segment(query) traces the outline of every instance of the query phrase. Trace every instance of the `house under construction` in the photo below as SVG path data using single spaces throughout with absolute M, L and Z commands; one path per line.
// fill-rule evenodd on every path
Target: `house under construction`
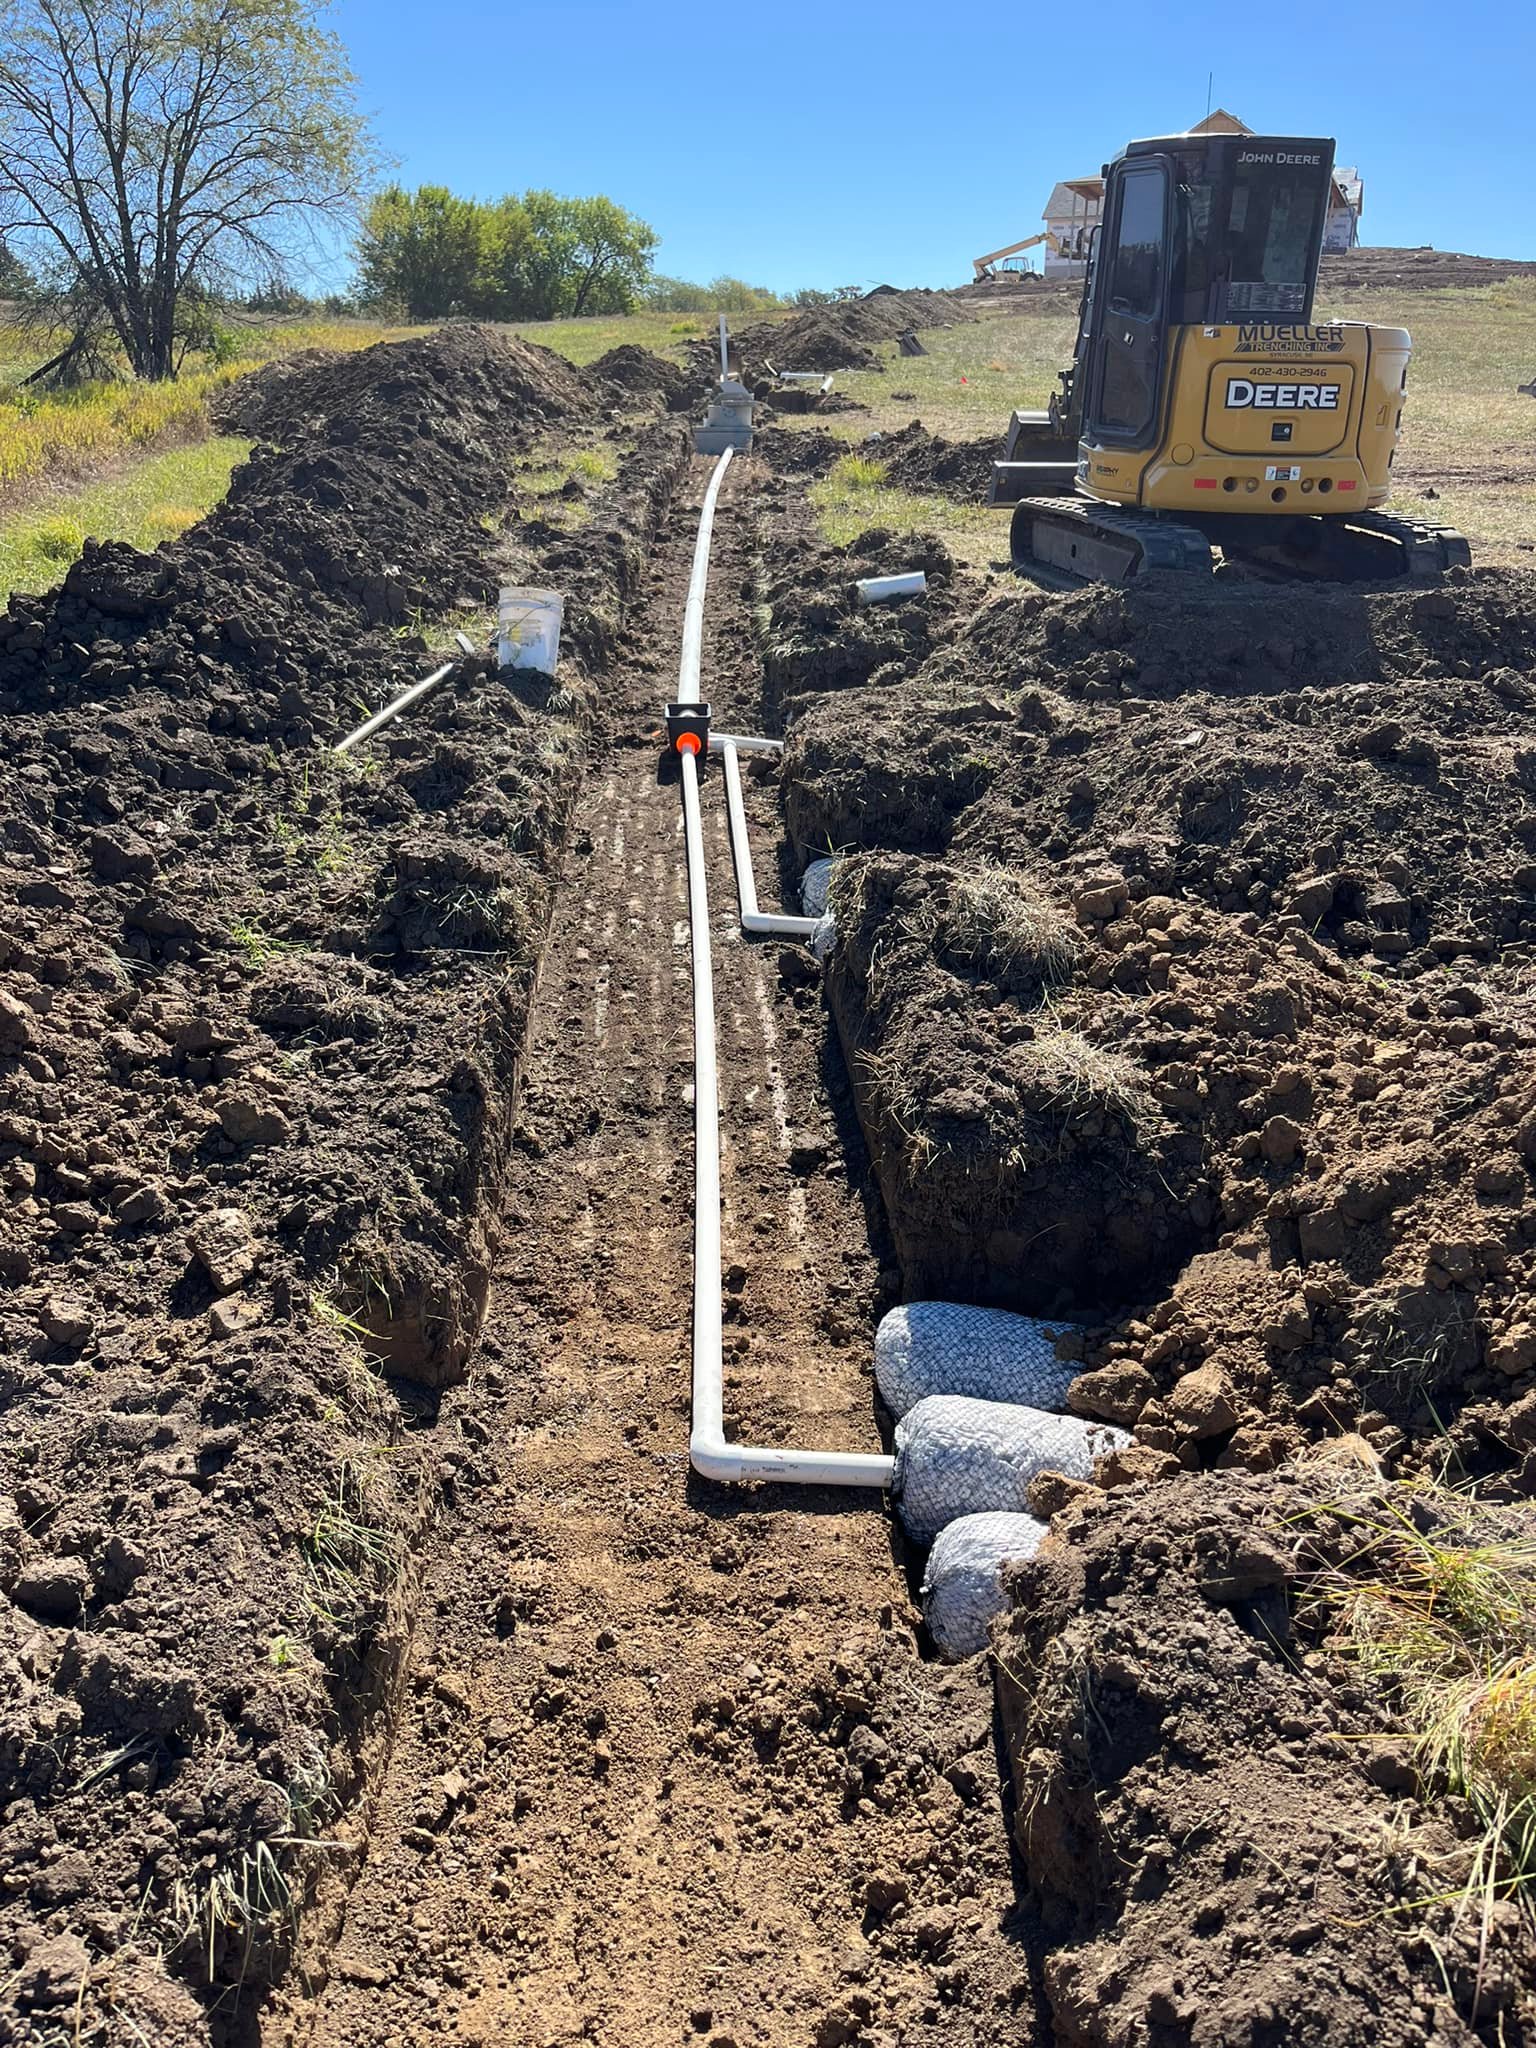
M 1029 252 L 1039 247 L 1043 252 L 1043 273 L 1048 280 L 1080 278 L 1085 272 L 1091 235 L 1102 219 L 1104 180 L 1101 174 L 1057 181 L 1043 210 L 1044 230 L 1021 241 L 972 260 L 976 278 L 994 275 L 1001 271 L 1030 269 Z M 1363 210 L 1363 183 L 1354 167 L 1335 167 L 1323 242 L 1324 250 L 1346 250 L 1358 245 L 1360 216 Z M 1225 110 L 1219 108 L 1193 127 L 1188 133 L 1252 134 L 1247 125 Z

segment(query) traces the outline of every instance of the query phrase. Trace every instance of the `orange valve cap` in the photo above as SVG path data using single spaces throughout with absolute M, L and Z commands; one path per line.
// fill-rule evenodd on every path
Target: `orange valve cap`
M 685 752 L 697 756 L 701 750 L 700 735 L 691 731 L 680 732 L 675 741 L 675 749 L 681 753 Z

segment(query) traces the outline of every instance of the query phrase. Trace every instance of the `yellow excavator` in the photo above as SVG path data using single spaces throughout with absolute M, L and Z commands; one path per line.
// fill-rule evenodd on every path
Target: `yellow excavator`
M 1015 504 L 1010 545 L 1014 567 L 1081 582 L 1129 583 L 1152 575 L 1209 575 L 1214 545 L 1226 559 L 1268 572 L 1336 580 L 1431 579 L 1471 556 L 1460 532 L 1382 513 L 1400 431 L 1411 345 L 1405 329 L 1354 322 L 1314 322 L 1314 294 L 1332 183 L 1332 140 L 1200 133 L 1132 142 L 1105 170 L 1104 214 L 1091 245 L 1073 361 L 1046 411 L 1013 413 L 990 502 Z

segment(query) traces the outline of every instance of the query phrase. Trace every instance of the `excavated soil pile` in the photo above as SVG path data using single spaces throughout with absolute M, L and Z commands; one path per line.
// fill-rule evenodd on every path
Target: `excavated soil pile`
M 764 707 L 772 718 L 789 721 L 808 706 L 816 692 L 845 690 L 868 682 L 884 687 L 915 674 L 934 648 L 954 631 L 958 600 L 953 559 L 934 535 L 871 529 L 844 548 L 821 542 L 808 511 L 801 505 L 768 520 L 763 533 L 758 599 L 764 623 Z M 918 570 L 926 573 L 926 593 L 897 602 L 860 607 L 855 586 L 863 579 Z M 764 497 L 781 500 L 787 485 L 769 486 Z
M 1004 593 L 988 601 L 897 696 L 873 690 L 825 699 L 797 726 L 787 772 L 790 823 L 802 847 L 850 844 L 973 853 L 1037 869 L 1106 859 L 1151 891 L 1192 897 L 1228 910 L 1294 911 L 1320 938 L 1405 976 L 1434 975 L 1461 956 L 1520 969 L 1536 939 L 1536 758 L 1529 741 L 1536 696 L 1536 576 L 1473 570 L 1432 591 L 1216 587 L 1196 610 L 1174 593 Z
M 687 453 L 682 427 L 613 430 L 627 450 L 616 486 L 593 500 L 579 558 L 521 549 L 508 477 L 534 431 L 586 431 L 591 393 L 558 359 L 486 331 L 463 329 L 317 364 L 257 390 L 266 432 L 291 444 L 259 449 L 208 521 L 154 555 L 91 546 L 56 593 L 14 599 L 0 621 L 0 699 L 11 765 L 0 800 L 0 1173 L 7 1204 L 0 1281 L 0 1753 L 5 1769 L 1 1935 L 17 1965 L 18 2039 L 41 2038 L 65 2011 L 78 2039 L 222 2040 L 281 1959 L 295 1901 L 322 1868 L 338 1869 L 412 1595 L 410 1552 L 438 1486 L 437 1454 L 410 1430 L 464 1363 L 482 1301 L 516 1070 L 560 832 L 579 767 L 598 665 Z M 344 763 L 317 747 L 424 670 L 421 643 L 389 622 L 490 592 L 508 569 L 569 593 L 561 687 L 533 674 L 504 682 L 475 660 L 436 702 Z M 499 542 L 481 521 L 500 510 L 512 527 Z
M 872 454 L 886 469 L 886 482 L 909 491 L 936 493 L 965 502 L 984 503 L 990 485 L 993 462 L 998 458 L 1000 443 L 996 436 L 968 442 L 953 442 L 929 433 L 916 419 L 906 428 L 882 435 Z
M 909 1293 L 1074 1313 L 1086 1322 L 1082 1408 L 1137 1429 L 1143 1464 L 1272 1464 L 1305 1438 L 1361 1426 L 1380 1452 L 1414 1465 L 1442 1427 L 1467 1471 L 1512 1473 L 1504 1421 L 1536 1369 L 1536 1334 L 1520 1305 L 1536 1233 L 1536 1039 L 1521 992 L 1536 931 L 1536 771 L 1527 759 L 1536 659 L 1536 579 L 1474 571 L 1429 591 L 1215 585 L 1197 607 L 1169 593 L 1003 591 L 965 615 L 966 585 L 951 585 L 944 609 L 896 605 L 873 623 L 837 600 L 833 560 L 783 519 L 766 529 L 765 658 L 789 732 L 782 779 L 796 855 L 869 850 L 839 871 L 829 987 Z M 869 637 L 900 635 L 909 609 L 932 651 L 914 672 L 917 637 L 881 653 Z
M 733 337 L 745 379 L 753 384 L 769 376 L 769 362 L 779 370 L 881 369 L 884 361 L 872 344 L 893 340 L 906 330 L 949 327 L 975 318 L 965 303 L 943 292 L 921 290 L 901 291 L 878 289 L 863 298 L 809 309 L 785 320 L 758 322 Z M 695 350 L 707 352 L 708 344 L 699 343 Z
M 690 374 L 676 364 L 635 344 L 621 344 L 595 360 L 584 374 L 599 379 L 626 394 L 657 394 L 668 411 L 686 410 L 702 398 L 707 387 L 706 381 Z
M 267 365 L 227 387 L 217 400 L 217 423 L 225 430 L 291 447 L 316 434 L 329 435 L 339 446 L 349 445 L 348 425 L 351 440 L 367 440 L 366 416 L 400 408 L 413 422 L 425 407 L 431 419 L 430 443 L 437 443 L 443 416 L 457 408 L 468 417 L 496 415 L 527 425 L 593 410 L 601 396 L 562 356 L 493 329 L 466 326 L 439 330 L 428 336 L 353 352 L 309 351 Z
M 1320 260 L 1319 284 L 1321 291 L 1385 288 L 1396 290 L 1446 290 L 1498 284 L 1512 278 L 1536 276 L 1536 262 L 1485 257 L 1427 248 L 1363 248 L 1341 253 L 1325 253 Z
M 799 315 L 786 322 L 769 324 L 748 330 L 736 340 L 748 379 L 767 378 L 771 383 L 772 368 L 782 371 L 880 370 L 884 365 L 876 350 L 854 332 L 852 325 L 820 310 Z
M 1300 1441 L 1361 1428 L 1384 1459 L 1456 1454 L 1470 1473 L 1509 1473 L 1523 1462 L 1507 1445 L 1508 1406 L 1536 1385 L 1536 1333 L 1524 1304 L 1535 1274 L 1532 1167 L 1536 1167 L 1535 1029 L 1520 1006 L 1491 1006 L 1473 985 L 1450 981 L 1434 1001 L 1352 973 L 1292 918 L 1235 920 L 1165 897 L 1134 897 L 1110 871 L 1076 885 L 1074 931 L 1057 906 L 1008 872 L 897 855 L 842 863 L 833 887 L 838 933 L 826 971 L 909 1296 L 988 1301 L 1085 1320 L 1073 1406 L 1134 1428 L 1150 1474 L 1187 1464 L 1273 1465 Z
M 1066 907 L 1007 870 L 883 854 L 846 860 L 834 875 L 829 994 L 849 1058 L 909 1297 L 991 1301 L 1085 1321 L 1073 1406 L 1136 1430 L 1135 1470 L 1156 1474 L 1184 1465 L 1271 1467 L 1302 1441 L 1360 1428 L 1385 1459 L 1458 1456 L 1469 1473 L 1508 1473 L 1522 1463 L 1506 1437 L 1510 1406 L 1536 1386 L 1536 1336 L 1524 1300 L 1535 1275 L 1536 1029 L 1522 1004 L 1494 1004 L 1469 983 L 1447 981 L 1433 1000 L 1355 973 L 1290 917 L 1237 919 L 1131 889 L 1112 870 L 1080 879 Z
M 1400 2048 L 1517 2040 L 1536 1976 L 1529 1924 L 1515 1898 L 1477 1898 L 1475 1861 L 1484 1827 L 1462 1802 L 1442 1795 L 1411 1803 L 1419 1778 L 1387 1693 L 1329 1641 L 1330 1607 L 1305 1597 L 1319 1584 L 1367 1577 L 1381 1562 L 1369 1532 L 1401 1510 L 1365 1473 L 1301 1468 L 1278 1480 L 1235 1475 L 1082 1500 L 1058 1514 L 1046 1549 L 1013 1574 L 1014 1613 L 997 1639 L 1003 1716 L 1015 1784 L 1018 1847 L 1047 1929 L 1044 1980 L 1058 2048 L 1171 2048 L 1180 2043 L 1287 2042 L 1330 2048 Z M 1421 1502 L 1418 1527 L 1465 1543 Z M 1483 1516 L 1482 1540 L 1507 1541 L 1515 1532 Z
M 847 443 L 815 428 L 787 429 L 770 424 L 754 430 L 754 451 L 777 476 L 813 476 L 826 474 L 850 449 Z

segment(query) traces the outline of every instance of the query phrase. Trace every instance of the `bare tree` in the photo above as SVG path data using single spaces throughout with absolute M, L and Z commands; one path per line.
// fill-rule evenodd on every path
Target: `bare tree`
M 285 275 L 296 253 L 331 221 L 350 220 L 373 168 L 365 123 L 355 110 L 352 78 L 339 40 L 321 27 L 309 0 L 0 0 L 0 233 L 55 304 L 67 340 L 59 362 L 93 329 L 109 332 L 142 378 L 173 378 L 211 299 Z

